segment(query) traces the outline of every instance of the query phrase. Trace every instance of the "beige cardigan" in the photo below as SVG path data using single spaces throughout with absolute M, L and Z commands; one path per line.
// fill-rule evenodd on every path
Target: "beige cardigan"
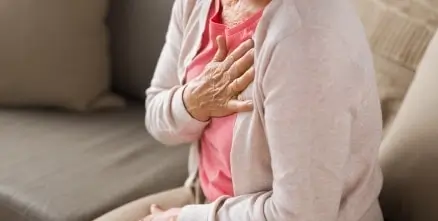
M 253 84 L 243 93 L 243 97 L 254 101 L 255 108 L 254 112 L 238 114 L 234 129 L 231 158 L 231 166 L 235 197 L 223 197 L 210 204 L 202 205 L 192 205 L 184 207 L 179 217 L 179 221 L 382 221 L 382 216 L 377 200 L 382 184 L 382 177 L 377 158 L 381 135 L 381 115 L 374 75 L 371 53 L 361 24 L 348 0 L 272 0 L 265 10 L 254 37 L 256 78 Z M 169 145 L 193 142 L 190 160 L 190 176 L 188 183 L 192 182 L 197 170 L 197 143 L 207 123 L 198 122 L 189 115 L 183 104 L 182 95 L 185 70 L 195 56 L 199 46 L 211 0 L 176 0 L 173 10 L 165 44 L 150 87 L 147 91 L 146 110 L 146 125 L 149 132 L 158 140 Z

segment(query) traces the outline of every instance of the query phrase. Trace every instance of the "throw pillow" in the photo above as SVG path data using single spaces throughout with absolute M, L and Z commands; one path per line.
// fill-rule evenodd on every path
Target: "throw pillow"
M 0 106 L 44 106 L 63 107 L 74 110 L 89 110 L 123 105 L 123 101 L 118 97 L 109 93 L 110 83 L 107 32 L 104 22 L 107 12 L 107 0 L 72 0 L 68 1 L 50 0 L 29 0 L 25 1 L 5 0 L 0 2 Z
M 365 27 L 374 55 L 376 72 L 382 108 L 385 131 L 387 131 L 396 114 L 414 76 L 417 67 L 438 25 L 438 1 L 410 0 L 411 1 L 388 0 L 355 0 L 357 8 Z

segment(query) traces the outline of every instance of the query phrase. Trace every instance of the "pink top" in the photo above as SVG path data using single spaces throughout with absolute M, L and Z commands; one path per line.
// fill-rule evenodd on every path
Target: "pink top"
M 212 119 L 209 125 L 205 128 L 200 141 L 200 160 L 199 171 L 200 183 L 207 200 L 212 201 L 223 195 L 233 196 L 234 194 L 231 176 L 230 157 L 234 124 L 236 118 L 236 114 L 225 117 Z M 216 37 L 220 35 L 225 36 L 228 48 L 230 52 L 246 40 L 252 37 L 263 11 L 258 12 L 242 23 L 234 27 L 230 28 L 223 24 L 221 16 L 221 5 L 219 0 L 212 4 L 209 14 L 209 18 L 204 32 L 200 50 L 187 70 L 186 80 L 189 81 L 201 74 L 205 67 L 213 58 L 217 50 Z

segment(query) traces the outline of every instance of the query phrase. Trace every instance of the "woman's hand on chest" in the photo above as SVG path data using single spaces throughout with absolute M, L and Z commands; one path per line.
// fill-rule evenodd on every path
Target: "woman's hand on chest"
M 224 37 L 219 36 L 217 40 L 218 46 L 218 50 L 212 61 L 207 65 L 202 74 L 188 83 L 184 91 L 183 96 L 184 103 L 187 110 L 195 119 L 202 121 L 207 121 L 213 117 L 224 117 L 239 112 L 251 111 L 253 107 L 252 101 L 242 101 L 237 99 L 238 95 L 250 85 L 254 79 L 254 41 L 248 40 L 243 43 L 229 55 Z

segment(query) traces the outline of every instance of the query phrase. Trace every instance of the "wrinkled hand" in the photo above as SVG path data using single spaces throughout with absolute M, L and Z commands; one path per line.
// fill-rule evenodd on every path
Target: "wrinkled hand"
M 141 220 L 139 221 L 177 221 L 179 213 L 180 213 L 181 209 L 179 208 L 175 208 L 165 211 L 157 206 L 158 205 L 152 205 L 151 208 L 151 215 L 148 216 Z
M 254 70 L 253 66 L 254 62 L 254 44 L 252 40 L 248 40 L 243 43 L 229 55 L 225 40 L 223 36 L 217 37 L 218 50 L 212 61 L 206 67 L 202 74 L 188 83 L 183 95 L 184 99 L 184 103 L 189 113 L 196 119 L 202 121 L 207 121 L 212 117 L 223 117 L 238 112 L 252 111 L 253 107 L 252 101 L 241 101 L 236 98 L 254 79 Z

